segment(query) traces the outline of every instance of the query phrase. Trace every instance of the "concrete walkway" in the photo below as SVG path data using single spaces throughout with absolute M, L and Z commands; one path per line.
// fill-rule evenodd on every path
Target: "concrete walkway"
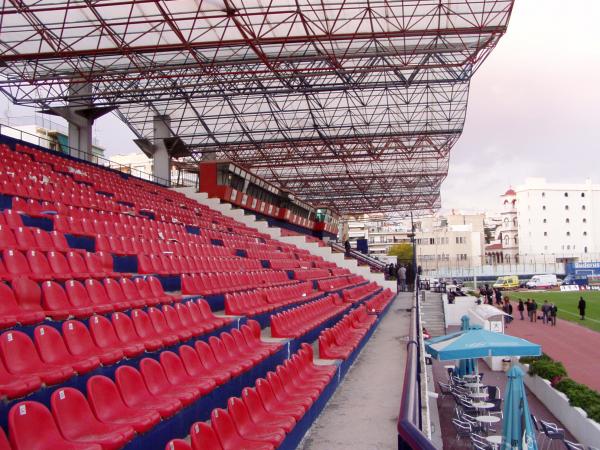
M 396 429 L 406 356 L 406 339 L 409 331 L 410 313 L 405 310 L 411 306 L 412 293 L 400 293 L 350 370 L 342 384 L 338 389 L 299 447 L 305 450 L 372 450 L 397 449 L 397 433 Z

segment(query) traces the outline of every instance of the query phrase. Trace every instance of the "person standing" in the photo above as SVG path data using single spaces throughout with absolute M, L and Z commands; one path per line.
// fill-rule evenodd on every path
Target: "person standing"
M 581 295 L 578 303 L 578 307 L 580 315 L 580 320 L 585 320 L 585 315 L 586 303 L 583 297 Z
M 401 292 L 405 292 L 406 290 L 406 268 L 402 265 L 401 264 L 397 271 L 398 285 L 398 286 Z
M 524 320 L 524 304 L 522 300 L 523 299 L 519 299 L 518 305 L 518 309 L 520 316 L 520 320 Z
M 532 299 L 533 317 L 533 321 L 534 323 L 537 322 L 537 317 L 538 305 L 535 299 L 536 298 Z
M 492 301 L 493 295 L 493 291 L 489 286 L 488 284 L 485 284 L 486 292 L 487 303 L 491 305 L 493 305 L 493 299 Z
M 346 240 L 344 244 L 345 250 L 345 254 L 346 256 L 350 256 L 351 249 L 351 245 L 349 240 Z
M 552 326 L 556 326 L 557 311 L 558 309 L 556 305 L 552 303 L 550 305 L 550 321 Z
M 495 293 L 495 297 L 496 305 L 501 305 L 502 303 L 502 293 L 500 289 L 498 288 L 496 288 L 494 289 Z
M 529 321 L 532 322 L 533 322 L 533 303 L 531 303 L 531 299 L 527 299 L 527 302 L 525 302 L 525 306 L 527 307 L 527 317 L 529 317 Z
M 544 325 L 545 324 L 549 324 L 550 312 L 551 306 L 548 302 L 548 300 L 545 300 L 541 308 L 542 316 Z

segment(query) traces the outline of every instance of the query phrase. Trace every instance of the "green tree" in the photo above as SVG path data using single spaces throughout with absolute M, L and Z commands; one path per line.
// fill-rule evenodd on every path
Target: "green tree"
M 388 256 L 396 256 L 398 263 L 404 263 L 404 264 L 412 262 L 413 256 L 413 248 L 411 244 L 405 243 L 401 243 L 399 244 L 393 244 L 388 251 Z

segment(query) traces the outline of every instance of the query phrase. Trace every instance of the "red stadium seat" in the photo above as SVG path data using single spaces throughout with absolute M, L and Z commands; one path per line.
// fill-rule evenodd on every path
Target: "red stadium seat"
M 97 346 L 93 341 L 88 329 L 83 323 L 74 320 L 63 322 L 62 329 L 63 338 L 71 354 L 77 357 L 93 356 L 98 357 L 103 365 L 110 365 L 120 360 L 124 357 L 124 353 L 120 348 L 116 349 L 103 349 Z
M 18 398 L 35 391 L 41 387 L 42 381 L 38 375 L 24 375 L 22 374 L 16 375 L 9 373 L 1 359 L 0 360 L 0 396 L 5 396 L 9 399 Z
M 88 290 L 86 288 L 80 281 L 74 280 L 68 280 L 65 284 L 65 289 L 70 303 L 74 305 L 84 305 L 92 307 L 94 312 L 101 314 L 110 312 L 114 310 L 114 306 L 110 303 L 100 304 L 93 302 Z M 93 299 L 97 301 L 99 299 L 95 298 Z M 88 280 L 92 282 L 92 279 Z
M 20 227 L 14 230 L 14 235 L 17 242 L 18 248 L 26 250 L 30 250 L 45 251 L 40 248 L 36 240 L 31 228 L 27 227 Z M 2 248 L 2 227 L 0 224 L 0 248 Z
M 273 444 L 262 441 L 257 441 L 243 438 L 238 432 L 232 419 L 228 412 L 225 409 L 217 408 L 211 412 L 211 426 L 215 431 L 224 449 L 266 450 L 272 450 L 276 447 Z
M 182 297 L 177 295 L 170 295 L 165 293 L 159 279 L 153 276 L 147 276 L 146 279 L 155 297 L 159 299 L 163 303 L 170 303 L 180 301 Z
M 87 279 L 84 283 L 89 297 L 93 304 L 94 310 L 100 313 L 101 311 L 124 310 L 129 308 L 130 304 L 126 301 L 120 302 L 112 302 L 108 296 L 105 287 L 99 280 L 91 279 Z
M 224 450 L 224 448 L 221 444 L 214 430 L 211 425 L 203 422 L 195 422 L 190 429 L 190 436 L 193 450 Z M 178 447 L 172 448 L 167 447 L 165 450 L 178 450 Z
M 133 300 L 126 297 L 123 291 L 121 283 L 113 279 L 109 278 L 105 278 L 103 281 L 107 294 L 112 303 L 121 304 L 125 303 L 133 307 L 140 307 L 145 306 L 144 300 L 139 299 Z
M 130 426 L 134 428 L 136 432 L 141 433 L 148 431 L 160 421 L 160 416 L 158 412 L 154 410 L 141 410 L 129 407 L 124 403 L 120 395 L 116 386 L 111 379 L 104 376 L 96 375 L 87 380 L 87 395 L 89 403 L 96 417 L 101 421 L 107 424 L 123 426 Z
M 161 338 L 151 338 L 143 339 L 137 334 L 133 323 L 130 317 L 124 313 L 120 312 L 116 312 L 111 315 L 111 320 L 117 336 L 123 344 L 138 344 L 144 346 L 149 351 L 155 351 L 159 349 L 163 346 Z
M 34 281 L 26 277 L 19 277 L 12 280 L 11 284 L 15 297 L 20 308 L 31 318 L 31 322 L 33 323 L 41 321 L 45 318 L 45 312 L 41 305 L 42 293 L 40 286 Z
M 34 339 L 35 345 L 41 358 L 45 363 L 62 366 L 71 366 L 79 374 L 84 374 L 100 366 L 100 359 L 96 356 L 80 356 L 76 357 L 69 352 L 63 339 L 59 331 L 50 326 L 41 325 L 35 328 L 34 333 Z
M 0 450 L 11 450 L 11 447 L 7 437 L 3 429 L 1 427 L 0 430 Z
M 166 444 L 165 449 L 166 450 L 198 450 L 196 449 L 192 449 L 192 448 L 185 440 L 181 439 L 173 439 Z M 212 450 L 222 450 L 218 447 L 211 447 Z
M 167 378 L 171 384 L 182 387 L 198 388 L 203 396 L 216 388 L 216 382 L 213 380 L 197 378 L 187 372 L 185 367 L 180 357 L 175 353 L 171 351 L 165 351 L 160 354 L 159 359 Z
M 286 433 L 283 429 L 272 425 L 263 424 L 254 422 L 251 417 L 244 402 L 240 398 L 232 397 L 228 399 L 227 410 L 234 423 L 236 429 L 239 435 L 246 439 L 257 441 L 265 441 L 277 447 L 282 443 L 285 438 Z
M 204 365 L 195 349 L 193 347 L 186 345 L 179 346 L 179 355 L 183 363 L 188 374 L 198 379 L 214 380 L 219 385 L 229 381 L 231 377 L 229 371 L 209 371 Z
M 241 397 L 254 423 L 282 428 L 286 432 L 290 432 L 296 424 L 296 419 L 291 415 L 276 412 L 270 412 L 266 410 L 259 395 L 255 389 L 246 387 L 242 391 Z
M 171 346 L 177 344 L 179 340 L 178 336 L 173 333 L 164 332 L 159 334 L 157 330 L 155 329 L 149 316 L 147 313 L 140 309 L 131 310 L 131 318 L 136 332 L 138 336 L 145 341 L 152 340 L 159 340 L 166 346 Z
M 6 249 L 2 251 L 2 259 L 8 275 L 12 278 L 23 276 L 32 278 L 36 280 L 49 279 L 46 277 L 41 278 L 34 275 L 29 266 L 28 260 L 20 251 L 12 249 Z
M 171 328 L 166 319 L 163 313 L 158 308 L 154 307 L 149 307 L 147 311 L 151 321 L 156 331 L 160 334 L 174 334 L 182 341 L 189 340 L 192 336 L 191 332 L 183 329 Z
M 104 277 L 119 277 L 120 274 L 112 270 L 112 257 L 108 255 L 101 252 L 94 253 L 90 252 L 86 252 L 84 255 L 84 259 L 88 270 L 93 276 L 97 278 Z
M 69 365 L 59 364 L 61 365 L 47 364 L 42 361 L 32 341 L 24 332 L 16 331 L 7 331 L 0 336 L 0 353 L 8 371 L 13 374 L 18 375 L 33 375 L 41 378 L 44 383 L 50 385 L 60 383 L 65 381 L 75 374 L 73 368 Z
M 0 250 L 9 249 L 16 249 L 27 250 L 27 246 L 23 247 L 18 244 L 12 229 L 5 225 L 0 225 Z
M 41 403 L 30 401 L 25 401 L 16 404 L 9 410 L 8 420 L 10 432 L 10 442 L 14 450 L 43 450 L 50 449 L 73 450 L 102 450 L 102 446 L 95 444 L 84 444 L 74 443 L 67 440 L 62 436 L 50 411 Z
M 144 358 L 140 363 L 140 370 L 142 374 L 149 391 L 155 396 L 177 398 L 186 406 L 197 400 L 201 394 L 200 389 L 194 387 L 182 386 L 177 386 L 170 383 L 161 364 L 154 360 L 149 358 Z
M 170 417 L 183 408 L 183 404 L 177 399 L 170 396 L 154 396 L 148 389 L 140 372 L 133 367 L 124 365 L 118 368 L 115 373 L 115 380 L 122 397 L 126 405 L 131 408 L 144 410 L 145 409 L 156 410 L 164 418 Z
M 57 320 L 67 319 L 71 315 L 75 317 L 88 317 L 93 313 L 93 309 L 91 305 L 86 305 L 83 303 L 77 306 L 70 303 L 67 295 L 61 285 L 53 281 L 47 281 L 42 284 L 42 300 L 43 306 L 48 315 Z
M 72 388 L 63 388 L 55 390 L 50 399 L 52 413 L 61 432 L 69 441 L 81 444 L 100 444 L 103 450 L 116 450 L 121 448 L 135 437 L 135 431 L 133 427 L 127 425 L 107 424 L 100 421 L 95 417 L 86 398 L 79 390 Z
M 143 344 L 137 342 L 133 343 L 124 343 L 119 339 L 111 322 L 106 317 L 95 315 L 89 321 L 90 334 L 92 335 L 94 341 L 100 348 L 108 351 L 117 350 L 122 350 L 125 355 L 130 358 L 141 354 L 146 350 Z
M 49 232 L 54 245 L 54 250 L 60 252 L 67 252 L 73 250 L 69 245 L 64 234 L 62 232 L 54 230 L 56 231 Z
M 270 384 L 264 379 L 261 378 L 255 381 L 255 389 L 259 396 L 266 411 L 271 414 L 276 414 L 288 416 L 292 416 L 297 421 L 301 419 L 306 411 L 306 407 L 292 403 L 287 403 L 281 401 L 276 397 Z
M 46 251 L 56 250 L 56 247 L 49 232 L 46 231 L 39 228 L 34 228 L 32 231 L 36 244 L 37 248 L 41 251 L 48 252 Z

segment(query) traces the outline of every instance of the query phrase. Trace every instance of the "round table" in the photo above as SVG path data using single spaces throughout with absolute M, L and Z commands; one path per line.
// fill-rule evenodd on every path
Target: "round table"
M 494 407 L 494 405 L 493 403 L 485 402 L 475 402 L 477 403 L 472 403 L 472 406 L 477 409 L 488 409 Z
M 468 395 L 470 397 L 476 399 L 485 399 L 489 396 L 488 395 L 487 393 L 479 392 L 475 392 L 477 393 L 472 393 Z
M 483 415 L 484 416 L 479 416 L 475 418 L 478 422 L 480 422 L 487 428 L 489 425 L 500 422 L 501 419 L 497 416 Z
M 490 435 L 492 436 L 488 436 L 485 438 L 494 448 L 498 448 L 502 443 L 503 436 L 499 435 Z

